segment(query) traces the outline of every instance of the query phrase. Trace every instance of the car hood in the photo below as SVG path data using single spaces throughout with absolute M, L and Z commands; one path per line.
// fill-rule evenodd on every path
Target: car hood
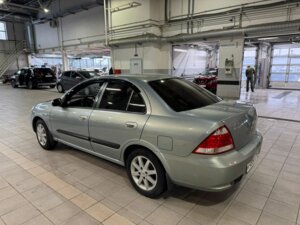
M 196 118 L 199 118 L 216 123 L 222 123 L 226 125 L 230 131 L 234 140 L 235 146 L 238 149 L 242 147 L 248 143 L 256 132 L 256 124 L 257 116 L 255 108 L 250 104 L 244 102 L 236 101 L 222 101 L 215 104 L 210 105 L 205 107 L 183 112 L 180 113 Z

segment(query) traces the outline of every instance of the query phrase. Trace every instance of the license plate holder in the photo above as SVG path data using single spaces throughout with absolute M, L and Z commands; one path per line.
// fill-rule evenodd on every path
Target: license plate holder
M 253 167 L 258 156 L 256 153 L 252 160 L 248 163 L 247 164 L 246 169 L 246 173 L 249 173 L 250 171 Z

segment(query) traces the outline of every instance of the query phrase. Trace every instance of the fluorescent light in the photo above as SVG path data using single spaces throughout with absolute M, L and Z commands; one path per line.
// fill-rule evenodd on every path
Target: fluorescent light
M 48 13 L 49 11 L 49 9 L 45 8 L 43 9 L 45 13 Z M 0 0 L 0 1 L 1 1 L 2 0 Z
M 263 38 L 258 38 L 258 40 L 269 40 L 278 39 L 278 37 L 267 37 Z
M 174 47 L 174 51 L 179 52 L 187 52 L 187 50 L 181 49 L 175 49 Z
M 0 0 L 0 4 L 4 4 L 4 0 Z

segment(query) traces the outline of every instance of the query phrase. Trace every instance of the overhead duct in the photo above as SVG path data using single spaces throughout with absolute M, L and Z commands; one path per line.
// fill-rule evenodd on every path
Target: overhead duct
M 232 37 L 237 36 L 249 37 L 254 36 L 256 37 L 261 36 L 266 36 L 274 34 L 279 35 L 279 34 L 286 35 L 290 32 L 299 32 L 300 26 L 300 20 L 295 20 L 297 21 L 274 23 L 248 27 L 236 29 L 226 30 L 217 30 L 213 31 L 203 32 L 192 34 L 182 34 L 174 36 L 168 37 L 161 37 L 149 34 L 138 37 L 121 39 L 109 41 L 109 45 L 117 45 L 137 43 L 154 42 L 178 42 L 195 41 L 200 39 L 217 38 L 227 37 L 232 36 Z

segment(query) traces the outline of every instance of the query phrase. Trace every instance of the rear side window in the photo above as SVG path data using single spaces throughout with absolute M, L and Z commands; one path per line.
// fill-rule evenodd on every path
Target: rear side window
M 146 111 L 146 107 L 144 101 L 139 92 L 137 88 L 136 88 L 131 84 L 127 82 L 121 81 L 113 81 L 108 84 L 105 90 L 102 98 L 100 104 L 99 108 L 102 109 L 113 110 L 124 111 L 140 113 L 145 113 Z
M 171 78 L 169 79 L 164 79 L 160 80 L 150 81 L 149 84 L 154 90 L 166 103 L 171 108 L 176 112 L 192 110 L 193 109 L 199 108 L 219 102 L 221 99 L 216 96 L 192 83 L 182 79 Z

